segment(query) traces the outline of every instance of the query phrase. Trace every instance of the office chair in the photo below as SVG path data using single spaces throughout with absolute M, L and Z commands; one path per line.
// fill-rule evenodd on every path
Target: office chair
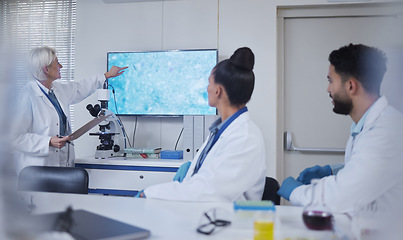
M 38 166 L 28 166 L 21 171 L 18 177 L 18 189 L 25 191 L 57 192 L 62 193 L 69 193 L 88 194 L 88 190 L 89 178 L 88 174 L 86 170 L 82 168 L 72 167 L 60 167 Z
M 277 194 L 278 189 L 279 191 L 280 186 L 277 180 L 271 177 L 266 177 L 264 190 L 262 198 L 262 200 L 271 200 L 276 205 L 280 205 L 280 196 L 278 195 Z

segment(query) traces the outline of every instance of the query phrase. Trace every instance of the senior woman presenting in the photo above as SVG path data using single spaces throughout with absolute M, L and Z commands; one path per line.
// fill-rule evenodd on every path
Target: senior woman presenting
M 185 201 L 225 201 L 248 200 L 261 200 L 265 182 L 266 170 L 264 141 L 260 131 L 250 117 L 246 104 L 250 99 L 253 91 L 255 78 L 253 73 L 254 59 L 254 54 L 249 48 L 245 47 L 235 51 L 231 58 L 218 63 L 211 72 L 207 89 L 209 105 L 217 108 L 220 117 L 210 128 L 210 136 L 203 144 L 191 163 L 189 162 L 182 165 L 175 176 L 174 181 L 148 187 L 138 194 L 139 197 Z
M 80 81 L 63 83 L 56 80 L 61 78 L 60 71 L 62 66 L 58 61 L 55 49 L 48 47 L 38 47 L 30 51 L 29 56 L 29 69 L 32 79 L 22 91 L 18 100 L 18 106 L 16 110 L 16 116 L 14 120 L 15 127 L 13 130 L 13 144 L 15 148 L 17 157 L 16 166 L 17 175 L 25 167 L 30 165 L 49 166 L 74 166 L 74 146 L 70 144 L 68 135 L 71 133 L 69 107 L 70 104 L 78 103 L 102 87 L 106 79 L 121 75 L 126 67 L 119 67 L 113 66 L 108 72 L 87 78 Z

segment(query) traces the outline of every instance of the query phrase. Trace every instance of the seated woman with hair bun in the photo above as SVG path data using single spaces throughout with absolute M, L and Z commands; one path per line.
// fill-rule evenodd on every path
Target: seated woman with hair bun
M 236 50 L 231 57 L 218 63 L 212 70 L 209 78 L 208 93 L 208 101 L 210 106 L 217 108 L 220 118 L 209 127 L 210 135 L 200 148 L 193 161 L 185 163 L 180 167 L 173 181 L 148 187 L 139 193 L 136 197 L 142 197 L 158 199 L 186 201 L 220 201 L 261 200 L 264 188 L 266 171 L 264 141 L 260 130 L 250 118 L 246 104 L 250 99 L 253 92 L 255 79 L 253 71 L 254 63 L 254 54 L 249 48 L 245 47 Z

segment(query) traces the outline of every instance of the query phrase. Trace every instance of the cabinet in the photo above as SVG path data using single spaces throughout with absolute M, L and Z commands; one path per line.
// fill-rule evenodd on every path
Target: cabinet
M 110 195 L 135 196 L 137 192 L 149 186 L 161 183 L 172 181 L 180 165 L 184 163 L 184 160 L 158 159 L 138 159 L 119 157 L 104 159 L 96 159 L 93 157 L 77 158 L 75 161 L 75 166 L 85 168 L 89 175 L 89 193 L 96 193 Z

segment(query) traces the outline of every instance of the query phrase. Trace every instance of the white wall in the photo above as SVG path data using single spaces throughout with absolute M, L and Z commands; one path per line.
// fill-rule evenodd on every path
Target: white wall
M 267 174 L 271 176 L 276 176 L 277 156 L 281 148 L 282 143 L 277 140 L 277 124 L 276 120 L 277 104 L 277 39 L 276 21 L 277 6 L 291 7 L 296 6 L 334 4 L 324 0 L 278 0 L 274 1 L 260 0 L 185 0 L 138 2 L 107 4 L 100 0 L 80 0 L 77 4 L 77 17 L 76 58 L 75 75 L 77 79 L 96 73 L 103 73 L 106 69 L 106 51 L 134 51 L 201 48 L 218 48 L 220 60 L 227 58 L 239 47 L 248 46 L 254 51 L 256 57 L 255 66 L 256 84 L 254 93 L 248 106 L 253 119 L 262 130 L 266 144 L 266 155 L 268 167 Z M 182 126 L 182 119 L 165 119 L 139 118 L 138 130 L 136 134 L 136 147 L 153 147 L 157 145 L 167 149 L 172 149 Z M 75 154 L 79 157 L 93 154 L 98 143 L 98 139 L 85 136 L 77 141 Z M 78 127 L 91 119 L 84 107 L 89 103 L 96 103 L 96 97 L 93 96 L 76 106 L 76 121 Z M 123 121 L 131 137 L 134 123 L 133 117 L 125 117 Z
M 110 51 L 136 51 L 182 49 L 194 49 L 201 48 L 208 49 L 217 48 L 217 17 L 218 5 L 216 0 L 180 1 L 156 1 L 107 4 L 101 0 L 79 0 L 77 4 L 77 19 L 75 76 L 77 80 L 92 74 L 106 72 L 106 54 Z M 182 128 L 182 117 L 168 118 L 137 117 L 138 121 L 135 142 L 135 147 L 161 147 L 165 149 L 173 149 Z M 76 157 L 93 155 L 99 142 L 98 137 L 86 135 L 76 141 Z M 96 93 L 75 106 L 76 117 L 75 126 L 79 127 L 92 118 L 85 108 L 88 103 L 97 104 Z M 132 117 L 121 117 L 131 142 L 136 118 Z M 182 149 L 182 138 L 177 147 Z M 93 131 L 98 131 L 95 127 Z

